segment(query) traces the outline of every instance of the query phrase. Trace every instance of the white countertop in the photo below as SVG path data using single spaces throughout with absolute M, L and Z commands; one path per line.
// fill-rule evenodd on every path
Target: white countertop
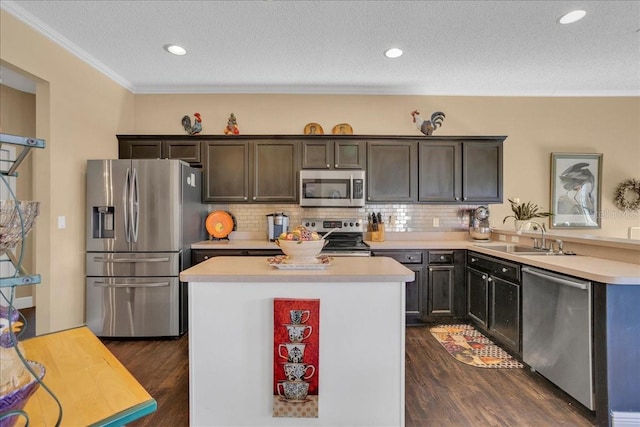
M 212 258 L 196 265 L 180 273 L 180 280 L 186 282 L 295 282 L 299 281 L 310 282 L 409 282 L 414 280 L 414 272 L 410 270 L 390 257 L 340 257 L 332 258 L 328 267 L 322 270 L 281 270 L 269 265 L 268 257 L 229 257 L 223 256 Z
M 572 256 L 544 255 L 523 255 L 507 253 L 490 249 L 490 245 L 485 244 L 481 247 L 469 242 L 467 249 L 520 263 L 586 279 L 609 284 L 622 285 L 640 285 L 640 264 L 634 264 L 581 255 Z M 504 242 L 495 242 L 499 246 L 504 246 Z
M 439 249 L 467 249 L 528 265 L 603 283 L 622 285 L 640 285 L 640 264 L 634 264 L 581 255 L 575 256 L 562 256 L 540 255 L 529 256 L 506 253 L 489 249 L 490 244 L 484 243 L 480 246 L 474 246 L 479 243 L 466 240 L 387 240 L 383 242 L 367 241 L 372 250 L 399 250 L 416 249 L 420 250 Z M 280 249 L 276 244 L 265 240 L 202 241 L 192 245 L 191 249 Z M 351 277 L 360 273 L 352 272 L 339 272 L 344 260 L 350 265 L 359 265 L 363 261 L 356 256 L 346 258 L 335 258 L 330 268 L 320 273 L 331 276 L 334 271 L 338 277 Z M 246 265 L 252 257 L 245 257 L 237 273 L 244 277 L 248 275 Z M 261 275 L 269 271 L 273 272 L 273 267 L 269 267 L 265 261 L 255 264 L 260 266 Z M 285 277 L 297 276 L 294 271 L 278 271 L 278 275 Z M 196 271 L 188 274 L 202 275 L 207 273 Z M 507 242 L 492 242 L 498 245 L 503 245 Z M 236 280 L 224 279 L 228 281 L 241 281 L 246 279 Z M 321 276 L 318 271 L 313 271 L 317 276 Z M 372 263 L 379 268 L 380 264 Z

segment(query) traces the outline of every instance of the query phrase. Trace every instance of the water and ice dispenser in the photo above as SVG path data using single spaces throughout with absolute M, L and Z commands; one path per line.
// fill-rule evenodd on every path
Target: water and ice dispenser
M 92 214 L 92 232 L 93 238 L 114 238 L 114 229 L 115 225 L 114 210 L 114 206 L 94 206 Z

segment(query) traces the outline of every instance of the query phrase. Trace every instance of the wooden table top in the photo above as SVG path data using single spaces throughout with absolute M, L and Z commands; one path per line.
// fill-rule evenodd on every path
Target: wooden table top
M 92 332 L 86 326 L 80 327 L 27 339 L 22 342 L 26 359 L 35 361 L 45 366 L 46 371 L 43 382 L 55 395 L 62 405 L 62 419 L 61 426 L 121 426 L 155 411 L 157 407 L 156 402 L 149 394 Z M 59 410 L 55 401 L 41 385 L 30 398 L 24 409 L 29 416 L 29 424 L 35 426 L 54 426 L 58 418 Z M 24 426 L 24 420 L 20 418 L 15 426 Z

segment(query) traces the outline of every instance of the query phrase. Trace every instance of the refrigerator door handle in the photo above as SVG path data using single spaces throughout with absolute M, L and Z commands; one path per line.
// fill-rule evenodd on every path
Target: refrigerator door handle
M 167 257 L 159 258 L 134 258 L 136 259 L 128 258 L 111 258 L 95 257 L 92 259 L 96 262 L 115 263 L 140 263 L 147 262 L 145 263 L 164 262 L 168 262 L 171 260 Z
M 92 284 L 96 287 L 111 288 L 146 288 L 165 287 L 171 284 L 168 282 L 158 282 L 136 283 L 117 283 L 99 282 L 97 281 Z
M 131 173 L 129 168 L 127 168 L 126 177 L 124 184 L 123 192 L 123 196 L 124 216 L 123 214 L 124 219 L 125 239 L 128 244 L 130 241 L 130 220 L 129 212 L 128 208 L 130 195 L 129 195 L 131 184 L 130 186 L 131 177 Z
M 131 212 L 132 234 L 132 239 L 133 243 L 136 243 L 138 239 L 139 221 L 139 189 L 138 182 L 137 169 L 133 167 L 133 174 L 131 196 Z

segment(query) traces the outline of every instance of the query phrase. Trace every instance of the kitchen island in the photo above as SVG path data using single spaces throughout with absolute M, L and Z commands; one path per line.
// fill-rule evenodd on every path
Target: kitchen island
M 181 280 L 189 284 L 190 425 L 225 426 L 404 426 L 405 282 L 414 280 L 414 273 L 393 259 L 384 257 L 334 257 L 324 270 L 285 270 L 270 266 L 266 257 L 215 257 L 181 272 Z M 320 299 L 319 357 L 322 368 L 319 374 L 318 418 L 272 418 L 274 298 Z

